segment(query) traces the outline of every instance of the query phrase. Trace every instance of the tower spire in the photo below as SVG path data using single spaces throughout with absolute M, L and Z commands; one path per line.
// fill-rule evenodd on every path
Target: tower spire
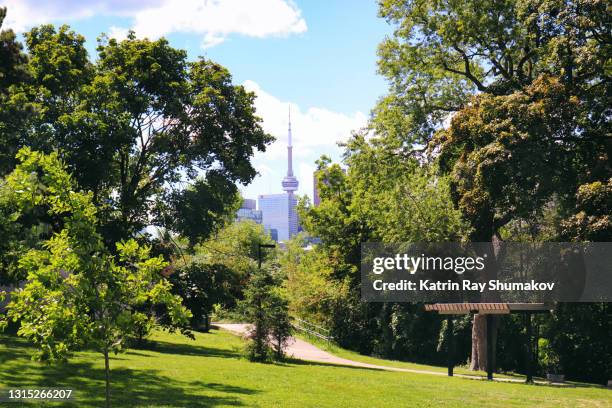
M 288 167 L 287 176 L 293 176 L 292 159 L 292 137 L 291 122 L 290 107 L 289 105 L 288 114 L 288 144 L 287 149 L 288 147 Z
M 292 139 L 291 122 L 291 110 L 289 105 L 288 110 L 288 146 L 292 146 Z
M 299 184 L 297 179 L 293 176 L 292 155 L 292 135 L 291 122 L 290 107 L 289 105 L 288 116 L 288 143 L 287 147 L 288 159 L 288 165 L 287 174 L 282 183 L 283 190 L 290 194 L 297 190 Z

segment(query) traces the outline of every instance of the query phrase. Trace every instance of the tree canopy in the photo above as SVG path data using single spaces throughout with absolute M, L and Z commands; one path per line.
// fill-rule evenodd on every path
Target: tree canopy
M 288 286 L 302 298 L 293 302 L 329 326 L 344 346 L 395 357 L 409 351 L 428 359 L 436 355 L 423 332 L 441 327 L 408 305 L 394 304 L 374 305 L 360 302 L 357 288 L 360 242 L 476 241 L 493 242 L 506 239 L 533 240 L 610 240 L 612 231 L 608 205 L 612 175 L 611 99 L 610 62 L 612 36 L 609 6 L 605 1 L 519 0 L 497 1 L 465 1 L 380 0 L 379 13 L 394 29 L 379 47 L 379 71 L 389 82 L 389 92 L 378 101 L 367 129 L 356 133 L 345 145 L 344 170 L 325 159 L 319 165 L 318 180 L 321 204 L 313 209 L 303 202 L 300 215 L 306 230 L 322 240 L 312 253 L 293 255 Z M 483 319 L 476 318 L 473 327 L 472 367 L 485 369 Z M 500 347 L 512 347 L 508 336 L 520 335 L 520 325 L 512 321 L 500 329 Z M 317 264 L 318 274 L 303 272 L 296 258 Z M 606 341 L 596 328 L 586 335 L 595 345 Z M 320 281 L 334 280 L 335 297 L 320 288 Z M 586 309 L 567 307 L 563 315 L 576 313 L 575 318 Z
M 26 145 L 38 150 L 49 152 L 57 150 L 80 186 L 93 193 L 93 201 L 98 208 L 102 232 L 108 245 L 131 236 L 149 225 L 157 225 L 183 234 L 195 242 L 209 234 L 217 224 L 219 217 L 230 209 L 237 192 L 235 183 L 249 183 L 256 173 L 249 160 L 256 151 L 263 151 L 273 138 L 263 131 L 253 105 L 255 95 L 234 84 L 229 71 L 215 62 L 202 58 L 189 62 L 185 51 L 171 47 L 165 39 L 155 40 L 139 39 L 132 33 L 122 42 L 100 36 L 96 61 L 91 61 L 84 46 L 85 38 L 64 25 L 58 29 L 50 25 L 43 25 L 26 32 L 28 80 L 13 81 L 0 110 L 21 112 L 12 141 L 2 145 L 2 154 L 10 157 L 18 147 Z

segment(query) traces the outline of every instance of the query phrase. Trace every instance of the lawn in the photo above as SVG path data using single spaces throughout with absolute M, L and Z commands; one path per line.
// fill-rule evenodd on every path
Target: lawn
M 392 367 L 447 373 L 447 367 L 415 363 L 403 361 L 383 359 L 360 354 L 357 352 L 341 348 L 333 343 L 321 339 L 311 335 L 306 335 L 302 333 L 296 333 L 297 337 L 314 344 L 318 347 L 330 353 L 343 358 L 366 363 L 376 365 Z M 483 371 L 473 371 L 466 367 L 460 366 L 454 366 L 454 374 L 470 375 L 470 376 L 486 378 L 487 373 Z M 496 373 L 494 377 L 501 378 L 515 378 L 524 380 L 526 375 L 513 373 Z M 589 385 L 589 384 L 574 382 L 567 382 L 576 385 Z M 538 377 L 537 379 L 543 380 Z
M 133 350 L 115 357 L 111 361 L 113 387 L 112 394 L 114 406 L 189 407 L 245 406 L 254 407 L 421 407 L 439 406 L 460 407 L 608 407 L 612 405 L 612 390 L 585 387 L 565 388 L 517 384 L 491 383 L 482 381 L 334 366 L 296 361 L 283 364 L 252 364 L 239 356 L 244 343 L 238 337 L 222 331 L 213 331 L 208 334 L 196 333 L 196 340 L 192 341 L 177 334 L 157 333 L 152 337 L 157 343 L 156 348 Z M 0 339 L 0 387 L 67 387 L 75 390 L 76 396 L 73 406 L 84 407 L 97 407 L 103 405 L 103 362 L 100 355 L 83 351 L 67 364 L 47 366 L 29 360 L 33 350 L 21 339 L 4 335 Z

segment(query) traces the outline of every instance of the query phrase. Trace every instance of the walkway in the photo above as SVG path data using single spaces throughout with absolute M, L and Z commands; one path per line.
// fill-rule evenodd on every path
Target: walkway
M 355 361 L 338 357 L 318 348 L 311 344 L 298 338 L 291 337 L 288 345 L 285 351 L 287 355 L 294 358 L 303 360 L 330 364 L 359 367 L 389 371 L 404 372 L 442 376 L 447 376 L 447 372 L 442 372 L 394 367 L 384 366 Z M 213 323 L 213 325 L 243 337 L 247 334 L 250 325 L 246 324 L 235 324 Z M 506 382 L 524 383 L 524 379 L 512 378 L 499 378 L 495 377 L 493 381 Z M 482 380 L 487 378 L 483 376 L 462 374 L 454 374 L 455 377 Z M 549 385 L 548 382 L 535 380 L 536 383 Z M 554 384 L 557 385 L 568 385 L 566 384 Z

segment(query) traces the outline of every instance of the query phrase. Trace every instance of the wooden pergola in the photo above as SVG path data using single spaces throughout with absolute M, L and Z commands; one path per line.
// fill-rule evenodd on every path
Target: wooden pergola
M 527 373 L 526 378 L 526 382 L 533 382 L 533 348 L 531 315 L 535 313 L 545 313 L 551 311 L 553 306 L 542 303 L 438 303 L 434 304 L 425 304 L 425 311 L 434 311 L 447 316 L 447 339 L 448 375 L 453 377 L 454 359 L 453 315 L 462 314 L 474 314 L 476 313 L 486 315 L 487 327 L 487 379 L 492 381 L 494 372 L 493 361 L 493 315 L 500 315 L 514 313 L 520 313 L 524 314 L 525 318 L 527 341 L 526 368 Z

